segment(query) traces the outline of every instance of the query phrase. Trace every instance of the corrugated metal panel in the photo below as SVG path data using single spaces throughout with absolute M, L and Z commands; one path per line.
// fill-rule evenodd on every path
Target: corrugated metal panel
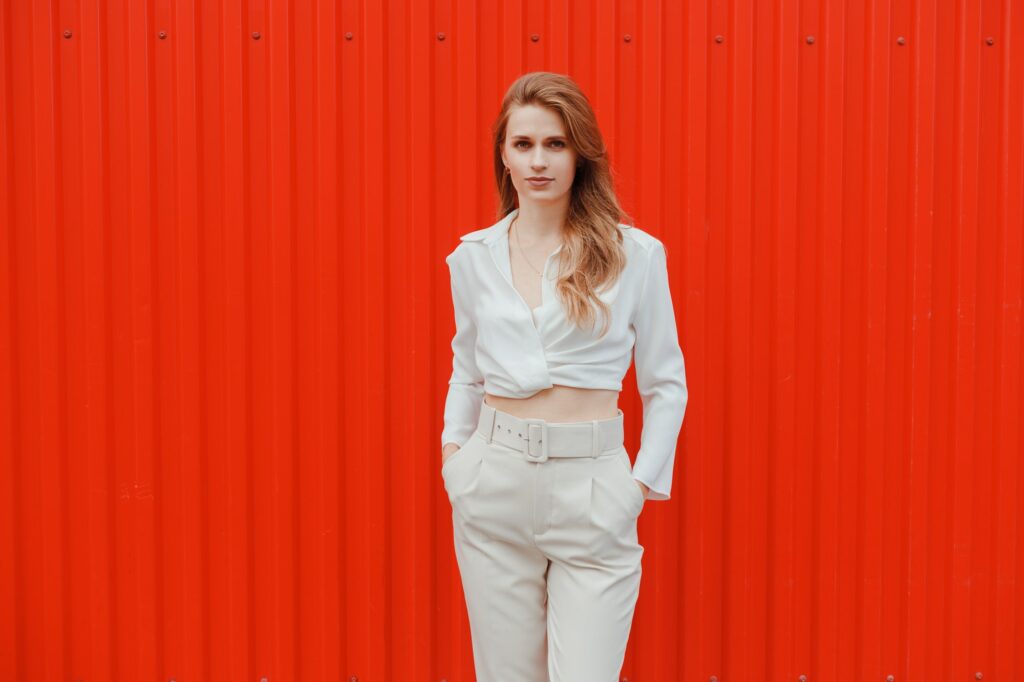
M 444 257 L 461 233 L 493 222 L 487 134 L 505 87 L 524 70 L 570 72 L 591 96 L 605 132 L 627 210 L 667 246 L 692 393 L 671 502 L 649 503 L 641 519 L 645 577 L 624 673 L 632 681 L 1024 680 L 1024 565 L 1021 424 L 1024 194 L 1024 6 L 1010 2 L 512 3 L 172 2 L 11 0 L 0 4 L 2 128 L 0 284 L 0 680 L 470 680 L 470 644 L 437 448 L 453 327 Z M 631 370 L 622 402 L 634 453 L 642 414 Z

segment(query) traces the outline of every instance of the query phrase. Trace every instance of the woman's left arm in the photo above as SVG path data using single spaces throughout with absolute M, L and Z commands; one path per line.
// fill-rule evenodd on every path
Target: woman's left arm
M 653 500 L 670 499 L 676 447 L 688 399 L 684 360 L 679 344 L 675 314 L 669 286 L 666 252 L 661 240 L 656 240 L 650 250 L 643 289 L 633 323 L 636 336 L 634 354 L 637 384 L 643 403 L 643 421 L 640 446 L 633 469 L 634 478 L 648 488 L 644 497 Z

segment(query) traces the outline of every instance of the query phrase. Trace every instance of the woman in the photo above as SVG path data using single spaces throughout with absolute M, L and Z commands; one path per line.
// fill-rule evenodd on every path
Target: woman
M 675 450 L 687 399 L 683 357 L 679 347 L 663 243 L 637 227 L 622 224 L 602 138 L 586 97 L 570 78 L 546 71 L 523 75 L 508 90 L 494 130 L 494 160 L 500 198 L 498 223 L 463 235 L 457 248 L 448 256 L 456 326 L 451 377 L 445 405 L 441 472 L 452 508 L 455 549 L 468 608 L 477 678 L 480 682 L 588 682 L 618 680 L 639 590 L 643 546 L 637 542 L 637 518 L 646 500 L 669 500 Z M 634 351 L 637 383 L 643 403 L 643 429 L 634 467 L 623 444 L 623 413 L 616 402 Z

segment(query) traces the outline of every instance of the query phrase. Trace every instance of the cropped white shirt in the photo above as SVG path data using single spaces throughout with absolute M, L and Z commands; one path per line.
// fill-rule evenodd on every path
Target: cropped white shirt
M 593 330 L 581 329 L 569 321 L 555 293 L 556 273 L 551 264 L 561 245 L 546 259 L 541 285 L 541 305 L 533 310 L 512 283 L 508 231 L 518 207 L 491 226 L 462 235 L 460 244 L 445 258 L 450 270 L 456 331 L 451 343 L 454 363 L 445 404 L 442 444 L 453 442 L 461 447 L 476 429 L 484 393 L 522 399 L 554 385 L 619 390 L 632 358 L 635 362 L 637 384 L 644 408 L 640 447 L 633 466 L 633 476 L 649 487 L 648 500 L 670 499 L 676 446 L 687 402 L 684 360 L 678 341 L 676 321 L 669 287 L 665 249 L 661 241 L 637 227 L 619 223 L 628 263 L 614 285 L 598 295 L 610 306 L 611 318 L 606 336 L 598 338 L 603 323 L 599 309 Z

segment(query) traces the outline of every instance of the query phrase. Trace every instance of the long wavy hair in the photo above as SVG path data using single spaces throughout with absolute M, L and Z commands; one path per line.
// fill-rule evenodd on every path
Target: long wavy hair
M 495 177 L 499 192 L 498 220 L 517 207 L 518 195 L 510 175 L 505 173 L 501 150 L 505 140 L 508 121 L 514 108 L 530 105 L 545 107 L 560 115 L 569 141 L 568 146 L 576 151 L 578 166 L 574 177 L 562 248 L 559 254 L 559 273 L 555 289 L 569 320 L 581 328 L 593 328 L 598 309 L 605 322 L 599 336 L 607 334 L 610 308 L 597 294 L 614 285 L 626 264 L 626 254 L 622 245 L 623 237 L 618 225 L 630 217 L 621 209 L 616 196 L 607 152 L 592 108 L 585 94 L 570 77 L 552 72 L 539 71 L 525 74 L 512 83 L 505 94 L 500 112 L 492 128 Z

